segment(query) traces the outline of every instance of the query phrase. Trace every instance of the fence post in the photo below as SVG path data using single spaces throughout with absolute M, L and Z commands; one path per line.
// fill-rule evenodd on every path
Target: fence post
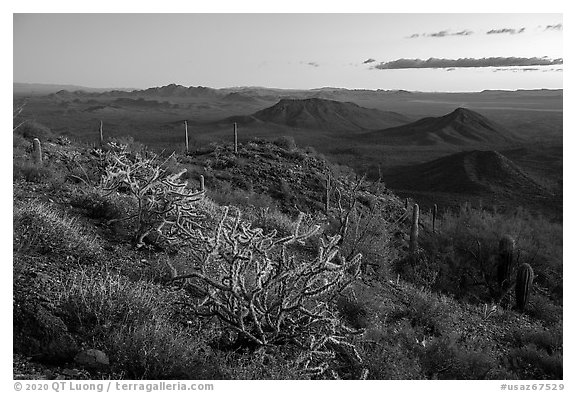
M 433 208 L 432 217 L 432 232 L 435 233 L 436 227 L 436 222 L 438 210 L 438 208 L 437 204 L 434 204 Z
M 188 129 L 187 120 L 184 121 L 185 127 L 185 136 L 186 150 L 186 154 L 188 154 L 189 150 L 189 146 Z
M 326 179 L 325 201 L 325 211 L 327 215 L 328 215 L 330 207 L 330 196 L 331 178 L 330 173 L 328 173 Z
M 234 153 L 237 154 L 238 152 L 238 139 L 237 124 L 238 123 L 234 122 Z
M 100 135 L 100 145 L 102 146 L 104 145 L 103 130 L 103 122 L 104 121 L 100 120 L 100 127 L 99 131 Z
M 413 209 L 413 216 L 411 232 L 410 239 L 410 253 L 413 254 L 417 251 L 418 247 L 419 224 L 419 206 L 418 204 L 414 204 Z

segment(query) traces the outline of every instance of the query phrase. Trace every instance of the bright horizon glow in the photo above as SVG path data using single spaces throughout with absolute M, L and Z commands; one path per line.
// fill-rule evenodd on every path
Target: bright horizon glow
M 220 88 L 247 86 L 288 89 L 309 89 L 327 87 L 354 89 L 460 92 L 489 90 L 562 89 L 563 65 L 460 68 L 375 69 L 374 65 L 405 59 L 485 59 L 489 58 L 562 59 L 562 14 L 14 14 L 14 82 L 25 83 L 67 84 L 86 87 L 143 89 L 171 84 Z

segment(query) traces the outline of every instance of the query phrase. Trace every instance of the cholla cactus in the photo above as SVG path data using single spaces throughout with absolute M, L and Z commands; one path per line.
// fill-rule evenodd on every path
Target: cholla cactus
M 340 256 L 337 244 L 340 239 L 338 235 L 321 241 L 316 258 L 310 261 L 300 261 L 288 253 L 288 247 L 295 243 L 301 243 L 319 231 L 316 225 L 304 233 L 299 233 L 303 214 L 299 218 L 293 235 L 277 239 L 275 232 L 266 234 L 259 228 L 254 228 L 242 221 L 239 211 L 233 217 L 227 207 L 214 234 L 203 238 L 204 248 L 199 269 L 191 273 L 173 276 L 173 280 L 186 280 L 204 293 L 204 297 L 192 306 L 197 315 L 208 317 L 216 316 L 239 335 L 239 341 L 247 341 L 259 346 L 291 344 L 300 348 L 306 356 L 300 363 L 304 369 L 322 374 L 329 369 L 330 362 L 335 362 L 337 352 L 347 345 L 343 338 L 350 332 L 331 311 L 328 305 L 329 296 L 349 285 L 360 273 L 361 254 L 347 260 Z
M 164 240 L 172 244 L 179 240 L 184 241 L 194 237 L 195 224 L 198 217 L 194 204 L 203 198 L 205 194 L 204 190 L 196 191 L 190 190 L 187 186 L 187 182 L 180 179 L 186 169 L 174 174 L 170 174 L 164 165 L 172 156 L 162 162 L 156 154 L 131 154 L 127 151 L 126 146 L 110 143 L 110 149 L 106 152 L 98 151 L 102 162 L 103 174 L 98 188 L 106 194 L 120 190 L 125 190 L 137 200 L 137 212 L 133 217 L 138 219 L 138 228 L 135 241 L 137 249 L 144 245 L 144 239 L 152 233 L 156 233 Z

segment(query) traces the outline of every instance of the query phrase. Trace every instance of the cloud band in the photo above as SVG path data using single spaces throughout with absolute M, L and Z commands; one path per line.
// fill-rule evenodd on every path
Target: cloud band
M 399 59 L 387 62 L 381 62 L 371 68 L 383 70 L 396 69 L 412 69 L 435 68 L 466 68 L 489 67 L 502 67 L 525 66 L 546 66 L 563 64 L 563 58 L 551 59 L 544 57 L 534 57 L 530 58 L 518 57 L 491 57 L 487 58 L 464 58 L 454 59 L 430 58 L 426 60 L 420 59 Z

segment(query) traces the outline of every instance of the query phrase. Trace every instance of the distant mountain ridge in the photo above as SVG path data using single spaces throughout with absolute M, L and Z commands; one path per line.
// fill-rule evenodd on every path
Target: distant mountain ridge
M 460 146 L 479 144 L 506 144 L 519 141 L 518 137 L 504 127 L 490 120 L 481 114 L 465 108 L 458 108 L 449 114 L 439 117 L 427 117 L 405 125 L 371 132 L 363 137 L 382 144 L 399 145 L 433 145 L 444 144 Z
M 48 94 L 55 93 L 61 90 L 74 91 L 83 91 L 89 93 L 102 93 L 116 91 L 144 93 L 149 93 L 160 92 L 164 94 L 177 91 L 180 94 L 185 91 L 192 92 L 195 90 L 217 92 L 223 95 L 233 92 L 241 92 L 247 94 L 263 94 L 278 93 L 284 95 L 288 95 L 292 93 L 299 94 L 307 92 L 312 95 L 320 92 L 351 93 L 357 92 L 368 93 L 402 94 L 417 93 L 426 93 L 424 92 L 410 91 L 399 89 L 385 90 L 387 89 L 375 89 L 328 87 L 324 87 L 305 89 L 271 88 L 260 86 L 242 86 L 219 88 L 215 88 L 199 86 L 190 86 L 188 87 L 174 83 L 166 85 L 141 89 L 130 87 L 122 87 L 100 88 L 69 84 L 31 83 L 13 82 L 13 91 L 15 94 L 29 92 Z M 562 93 L 564 89 L 536 89 L 530 90 L 519 89 L 515 90 L 486 90 L 475 92 L 479 94 L 496 93 L 507 93 L 546 94 L 550 95 Z M 429 94 L 436 94 L 437 92 Z
M 21 83 L 15 82 L 13 85 L 13 95 L 48 95 L 63 91 L 70 93 L 74 92 L 93 93 L 103 93 L 113 91 L 121 91 L 125 92 L 135 90 L 132 88 L 97 88 L 66 84 L 55 84 L 33 83 Z
M 133 94 L 138 95 L 161 97 L 188 97 L 211 96 L 216 96 L 220 94 L 216 89 L 201 86 L 193 87 L 195 86 L 186 87 L 181 85 L 172 84 L 160 87 L 154 87 L 142 90 L 138 90 L 132 91 Z

